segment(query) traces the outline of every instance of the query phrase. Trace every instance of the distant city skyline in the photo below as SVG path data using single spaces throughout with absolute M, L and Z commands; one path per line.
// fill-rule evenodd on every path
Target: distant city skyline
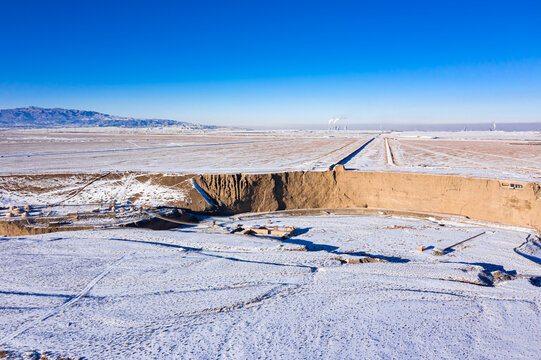
M 392 2 L 294 2 L 132 1 L 128 2 L 8 1 L 0 3 L 1 42 L 4 54 L 0 58 L 0 108 L 35 106 L 90 110 L 121 116 L 171 119 L 204 124 L 254 126 L 301 124 L 326 124 L 329 118 L 344 116 L 351 123 L 445 123 L 540 122 L 541 117 L 541 5 L 535 1 L 491 1 L 439 3 L 426 1 Z

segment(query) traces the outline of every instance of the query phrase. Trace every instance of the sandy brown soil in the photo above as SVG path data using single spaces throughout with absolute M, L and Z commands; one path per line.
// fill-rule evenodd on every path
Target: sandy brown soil
M 127 176 L 133 181 L 160 187 L 174 195 L 163 199 L 162 205 L 179 207 L 202 213 L 225 214 L 235 214 L 247 212 L 263 212 L 281 210 L 323 208 L 378 208 L 458 215 L 480 220 L 541 229 L 541 187 L 535 182 L 516 182 L 512 184 L 496 180 L 444 175 L 433 175 L 392 172 L 368 172 L 346 171 L 339 165 L 335 171 L 305 172 L 291 172 L 267 174 L 217 174 L 195 175 L 169 175 L 134 173 Z M 45 199 L 47 194 L 52 194 L 57 185 L 72 177 L 60 174 L 42 176 L 0 176 L 0 183 L 7 184 L 33 183 L 50 185 L 22 187 L 13 186 L 12 192 L 24 192 L 27 198 L 33 193 L 32 197 Z M 146 203 L 134 194 L 129 199 L 134 205 L 141 206 Z M 112 197 L 101 205 L 116 203 L 116 198 Z M 87 180 L 95 179 L 98 174 L 86 175 Z M 192 178 L 204 193 L 193 187 Z M 82 201 L 76 197 L 63 203 Z
M 130 202 L 139 206 L 174 206 L 204 213 L 212 210 L 216 213 L 231 214 L 292 209 L 366 207 L 460 215 L 476 219 L 529 227 L 541 227 L 541 192 L 538 180 L 541 176 L 541 146 L 537 141 L 440 139 L 389 137 L 390 157 L 386 156 L 387 135 L 356 134 L 352 137 L 304 133 L 224 135 L 204 134 L 166 134 L 91 132 L 35 131 L 4 131 L 0 140 L 0 206 L 45 205 L 70 202 L 78 206 L 94 204 L 107 205 Z M 193 185 L 192 178 L 217 203 L 213 209 Z M 345 171 L 341 165 L 334 171 L 325 171 L 341 159 L 347 159 L 345 167 L 354 171 Z M 82 186 L 105 174 L 104 178 L 82 191 Z M 369 144 L 352 157 L 347 156 L 364 144 Z
M 523 187 L 513 189 L 508 187 L 506 183 L 494 180 L 443 175 L 434 175 L 376 172 L 358 172 L 339 170 L 338 171 L 322 172 L 300 172 L 257 175 L 203 175 L 198 178 L 201 187 L 222 206 L 224 210 L 232 213 L 269 211 L 291 209 L 363 207 L 431 212 L 464 216 L 475 219 L 541 229 L 541 187 L 535 183 L 515 183 Z

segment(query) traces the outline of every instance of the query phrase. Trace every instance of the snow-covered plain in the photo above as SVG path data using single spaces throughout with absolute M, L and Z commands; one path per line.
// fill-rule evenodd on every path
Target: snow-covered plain
M 541 181 L 541 132 L 531 132 L 474 131 L 468 132 L 400 132 L 386 133 L 354 131 L 228 131 L 224 130 L 163 132 L 149 132 L 142 130 L 122 130 L 70 129 L 60 130 L 34 129 L 30 130 L 5 130 L 0 132 L 0 175 L 116 171 L 174 172 L 183 174 L 204 173 L 260 173 L 290 171 L 323 171 L 355 151 L 369 140 L 373 141 L 343 164 L 349 170 L 372 171 L 393 171 L 459 175 L 492 178 L 530 180 Z M 384 138 L 388 138 L 394 164 L 388 166 Z
M 348 170 L 413 172 L 435 174 L 445 174 L 502 179 L 518 179 L 528 181 L 541 181 L 541 136 L 530 136 L 528 140 L 505 140 L 506 133 L 500 134 L 501 140 L 496 137 L 460 138 L 461 133 L 455 133 L 455 139 L 448 134 L 448 138 L 431 138 L 414 136 L 398 133 L 388 135 L 378 136 L 359 153 L 347 162 L 345 166 Z M 387 155 L 391 156 L 385 144 L 386 140 L 392 154 L 391 165 Z
M 0 239 L 2 257 L 0 277 L 0 344 L 10 355 L 44 353 L 49 357 L 64 356 L 109 359 L 215 358 L 426 359 L 538 359 L 541 349 L 538 337 L 541 330 L 540 266 L 514 253 L 512 249 L 524 242 L 528 233 L 463 224 L 385 216 L 361 216 L 326 214 L 307 216 L 266 215 L 237 219 L 217 218 L 218 223 L 293 225 L 298 228 L 296 235 L 287 240 L 226 233 L 208 226 L 211 219 L 196 226 L 165 231 L 130 229 L 83 231 Z M 440 256 L 434 255 L 433 249 L 443 248 L 482 232 L 486 233 Z M 367 256 L 389 262 L 345 263 L 336 258 L 354 259 Z M 504 275 L 503 280 L 489 277 L 491 273 Z M 415 250 L 419 246 L 428 247 L 422 252 Z
M 0 132 L 0 174 L 29 174 L 113 171 L 137 171 L 195 173 L 233 173 L 242 172 L 253 173 L 304 170 L 326 170 L 332 164 L 350 153 L 367 141 L 372 135 L 360 134 L 355 137 L 343 137 L 313 136 L 309 134 L 282 133 L 263 135 L 253 135 L 246 133 L 242 135 L 186 133 L 176 134 L 148 134 L 134 130 L 129 134 L 109 132 L 82 132 L 78 133 L 40 130 L 25 130 Z
M 209 219 L 195 226 L 162 231 L 135 229 L 103 229 L 19 237 L 0 237 L 0 357 L 62 356 L 115 359 L 209 358 L 432 359 L 540 359 L 541 322 L 541 271 L 538 246 L 524 243 L 529 234 L 526 229 L 484 226 L 470 222 L 446 222 L 386 216 L 321 214 L 317 216 L 278 213 Z M 75 211 L 69 206 L 122 203 L 135 196 L 141 204 L 157 206 L 185 198 L 193 185 L 185 181 L 169 186 L 134 180 L 130 170 L 176 174 L 236 172 L 253 173 L 300 170 L 322 171 L 341 160 L 348 170 L 418 172 L 541 181 L 540 133 L 467 132 L 461 133 L 403 133 L 300 131 L 251 132 L 239 130 L 179 133 L 85 129 L 2 131 L 0 139 L 0 207 L 59 203 L 89 181 L 81 173 L 114 172 L 115 178 L 103 178 L 68 200 L 66 212 Z M 245 225 L 291 225 L 299 229 L 290 240 L 229 234 L 210 226 L 212 220 L 228 225 L 239 222 Z M 61 172 L 65 177 L 26 179 L 11 174 L 36 175 Z M 482 235 L 437 256 L 439 250 L 478 234 Z M 347 156 L 373 138 L 371 142 L 352 157 Z M 359 259 L 375 261 L 360 264 Z

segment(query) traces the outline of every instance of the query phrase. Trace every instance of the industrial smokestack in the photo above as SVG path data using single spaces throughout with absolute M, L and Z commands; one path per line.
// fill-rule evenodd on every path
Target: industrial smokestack
M 328 124 L 328 130 L 332 130 L 334 125 L 334 118 L 330 118 L 332 119 L 329 119 Z
M 339 121 L 343 119 L 343 117 L 334 117 L 336 118 L 331 118 L 328 122 L 328 129 L 331 130 L 337 130 L 339 129 L 338 124 Z

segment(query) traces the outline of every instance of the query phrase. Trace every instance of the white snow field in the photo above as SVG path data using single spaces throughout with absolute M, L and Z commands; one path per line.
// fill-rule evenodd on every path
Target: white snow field
M 214 218 L 195 226 L 163 231 L 128 229 L 63 232 L 23 237 L 0 237 L 0 349 L 6 357 L 30 357 L 44 354 L 49 359 L 61 357 L 100 359 L 249 359 L 262 358 L 297 359 L 539 359 L 541 352 L 541 287 L 541 266 L 512 250 L 524 243 L 529 234 L 518 229 L 490 228 L 469 224 L 378 215 L 342 215 L 332 214 L 287 216 L 284 212 L 232 218 Z M 226 223 L 292 225 L 298 229 L 294 237 L 284 240 L 269 237 L 229 234 L 209 226 L 211 220 Z M 434 252 L 478 234 L 482 234 L 440 255 Z M 377 262 L 355 263 L 361 258 Z M 418 251 L 417 246 L 426 246 L 426 251 Z
M 535 230 L 479 222 L 455 216 L 420 218 L 379 215 L 335 213 L 314 209 L 307 211 L 289 211 L 208 218 L 196 225 L 161 231 L 132 228 L 113 228 L 13 237 L 0 236 L 0 358 L 48 359 L 74 358 L 103 359 L 541 359 L 541 244 Z M 158 206 L 188 202 L 194 186 L 188 176 L 175 182 L 134 181 L 133 170 L 154 174 L 261 173 L 291 171 L 324 171 L 338 164 L 351 171 L 393 171 L 541 181 L 541 132 L 460 132 L 456 133 L 328 131 L 194 131 L 103 129 L 33 129 L 29 130 L 0 130 L 0 212 L 7 224 L 11 206 L 32 205 L 37 212 L 51 204 L 62 204 L 46 212 L 92 212 L 98 204 L 115 204 L 110 213 L 133 205 L 128 200 L 136 197 L 139 205 Z M 218 226 L 231 226 L 237 222 L 247 226 L 266 225 L 295 226 L 296 231 L 290 239 L 227 233 Z M 89 175 L 102 173 L 103 179 L 89 187 Z M 30 223 L 31 217 L 14 220 Z M 114 216 L 107 221 L 118 223 Z
M 178 134 L 145 133 L 140 130 L 133 130 L 129 133 L 83 131 L 79 132 L 51 130 L 0 131 L 0 174 L 14 174 L 92 172 L 105 170 L 118 171 L 141 171 L 191 173 L 231 173 L 242 172 L 253 173 L 302 170 L 327 170 L 330 165 L 352 152 L 373 136 L 369 134 L 358 134 L 354 137 L 342 137 L 314 136 L 309 133 L 296 134 L 291 132 L 270 133 L 266 135 L 246 133 L 231 135 L 224 133 L 209 133 L 189 132 Z
M 187 174 L 200 173 L 259 173 L 289 171 L 322 171 L 342 160 L 372 139 L 361 151 L 346 159 L 343 163 L 347 170 L 416 172 L 439 174 L 448 174 L 492 178 L 530 180 L 541 181 L 541 132 L 535 132 L 415 132 L 402 132 L 386 133 L 354 131 L 223 131 L 185 131 L 174 133 L 149 132 L 139 129 L 124 130 L 114 129 L 34 129 L 30 130 L 0 130 L 0 175 L 118 171 L 172 172 Z

